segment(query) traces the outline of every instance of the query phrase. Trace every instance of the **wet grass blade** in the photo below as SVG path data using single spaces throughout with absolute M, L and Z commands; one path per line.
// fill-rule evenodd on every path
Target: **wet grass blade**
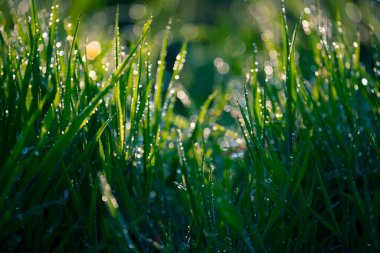
M 124 128 L 124 120 L 122 104 L 121 99 L 122 99 L 121 94 L 121 85 L 119 80 L 119 84 L 115 87 L 115 95 L 117 106 L 117 110 L 118 112 L 117 117 L 119 133 L 119 138 L 120 142 L 119 147 L 119 152 L 122 152 L 124 149 L 124 141 L 125 137 Z M 116 68 L 119 66 L 120 62 L 120 57 L 119 59 L 120 51 L 119 47 L 120 49 L 119 20 L 119 4 L 117 7 L 115 22 L 115 33 L 114 37 L 115 49 L 115 64 Z
M 72 77 L 72 56 L 77 35 L 81 17 L 79 15 L 75 29 L 72 43 L 67 62 L 67 69 L 65 86 L 64 91 L 64 102 L 63 115 L 63 119 L 62 124 L 63 122 L 63 127 L 66 127 L 67 123 L 71 121 L 71 117 L 72 113 L 71 114 L 72 108 L 72 102 L 71 104 L 72 96 Z

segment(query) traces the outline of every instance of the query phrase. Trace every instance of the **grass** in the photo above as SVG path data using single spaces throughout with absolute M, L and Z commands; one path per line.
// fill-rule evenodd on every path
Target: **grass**
M 379 71 L 368 70 L 360 62 L 360 39 L 348 42 L 343 33 L 336 30 L 336 35 L 331 37 L 315 29 L 305 36 L 298 23 L 291 34 L 287 26 L 285 8 L 282 14 L 282 44 L 270 46 L 282 53 L 271 77 L 264 78 L 256 70 L 258 64 L 255 49 L 251 73 L 247 75 L 240 100 L 235 111 L 240 113 L 234 129 L 218 124 L 230 91 L 215 90 L 194 116 L 184 117 L 177 112 L 176 105 L 183 92 L 179 82 L 186 57 L 186 44 L 179 50 L 169 82 L 164 77 L 165 71 L 172 68 L 165 63 L 168 41 L 169 23 L 157 56 L 150 53 L 156 47 L 150 40 L 151 18 L 147 21 L 139 38 L 128 45 L 129 51 L 125 57 L 121 52 L 117 10 L 115 22 L 115 38 L 108 54 L 114 55 L 114 68 L 107 73 L 98 59 L 86 60 L 86 50 L 78 37 L 80 20 L 70 28 L 59 21 L 55 0 L 52 6 L 50 20 L 45 20 L 32 0 L 29 15 L 21 19 L 11 13 L 14 23 L 3 26 L 0 35 L 1 74 L 0 79 L 0 167 L 0 247 L 2 252 L 207 252 L 321 252 L 328 251 L 351 252 L 379 252 L 380 160 Z M 307 71 L 297 64 L 295 54 L 300 51 L 299 37 L 312 49 L 312 64 L 316 69 Z M 374 34 L 371 38 L 376 63 L 379 43 Z M 227 151 L 221 143 L 228 140 L 233 144 Z M 302 20 L 310 21 L 311 16 L 305 15 Z

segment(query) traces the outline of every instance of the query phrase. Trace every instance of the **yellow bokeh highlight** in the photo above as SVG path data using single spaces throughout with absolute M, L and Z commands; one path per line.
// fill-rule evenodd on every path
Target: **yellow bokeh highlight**
M 102 50 L 101 45 L 98 41 L 93 41 L 89 43 L 88 43 L 86 47 L 86 55 L 88 60 L 93 60 L 100 54 Z

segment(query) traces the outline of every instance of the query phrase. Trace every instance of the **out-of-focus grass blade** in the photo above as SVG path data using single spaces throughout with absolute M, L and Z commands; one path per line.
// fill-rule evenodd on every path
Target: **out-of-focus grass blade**
M 192 133 L 191 138 L 189 144 L 192 142 L 194 142 L 195 143 L 201 131 L 200 130 L 203 123 L 204 123 L 206 114 L 209 107 L 211 103 L 217 94 L 217 91 L 214 91 L 207 99 L 203 105 L 202 105 L 200 113 L 196 124 Z M 188 144 L 185 148 L 189 148 Z
M 231 229 L 241 237 L 246 245 L 250 253 L 251 252 L 256 252 L 248 236 L 248 234 L 242 222 L 242 220 L 237 210 L 230 204 L 228 202 L 225 198 L 225 194 L 223 192 L 220 188 L 221 187 L 217 187 L 218 190 L 216 194 L 217 195 L 216 202 L 215 200 L 216 207 L 220 214 L 222 219 L 228 224 Z
M 17 169 L 15 169 L 15 165 L 22 151 L 25 147 L 25 143 L 30 134 L 34 127 L 34 123 L 37 119 L 47 98 L 46 95 L 43 100 L 40 102 L 38 110 L 35 111 L 28 120 L 24 128 L 21 133 L 20 137 L 17 142 L 10 155 L 4 164 L 0 173 L 2 180 L 6 184 L 2 186 L 2 190 L 0 196 L 0 207 L 4 206 L 3 205 L 9 190 L 13 182 L 14 177 L 17 172 Z
M 320 165 L 317 165 L 316 170 L 317 177 L 322 191 L 322 196 L 325 203 L 325 205 L 330 216 L 333 222 L 334 229 L 332 232 L 339 238 L 341 234 L 341 232 L 333 210 L 332 209 L 332 205 L 329 198 L 327 190 L 320 171 L 319 166 Z
M 130 237 L 126 223 L 123 218 L 119 210 L 119 207 L 117 201 L 112 192 L 110 185 L 109 185 L 105 176 L 103 173 L 99 172 L 98 175 L 100 184 L 100 188 L 102 193 L 102 200 L 106 203 L 107 207 L 108 210 L 110 214 L 115 220 L 120 227 L 120 231 L 123 235 L 126 242 L 126 245 L 130 251 L 134 252 L 138 252 L 138 250 L 136 246 Z
M 34 34 L 37 30 L 41 30 L 40 24 L 38 16 L 38 10 L 35 3 L 35 0 L 30 0 L 29 3 L 30 4 L 31 20 L 33 32 Z
M 359 69 L 360 53 L 360 33 L 357 33 L 357 38 L 355 43 L 353 44 L 357 46 L 354 48 L 353 63 L 353 67 L 354 71 L 358 71 Z

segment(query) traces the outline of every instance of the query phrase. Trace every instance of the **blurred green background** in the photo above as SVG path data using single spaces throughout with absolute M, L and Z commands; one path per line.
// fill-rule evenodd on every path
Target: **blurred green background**
M 154 21 L 151 36 L 155 44 L 160 45 L 163 32 L 169 20 L 172 19 L 172 26 L 167 60 L 168 70 L 172 67 L 176 55 L 183 41 L 188 41 L 188 55 L 184 73 L 181 78 L 183 85 L 190 94 L 193 108 L 198 108 L 215 88 L 226 89 L 231 89 L 233 98 L 240 95 L 239 91 L 245 76 L 252 67 L 253 42 L 257 44 L 258 50 L 258 68 L 261 80 L 271 77 L 271 68 L 275 69 L 278 59 L 281 55 L 280 0 L 153 0 L 149 1 L 95 0 L 73 0 L 71 1 L 59 1 L 61 17 L 70 18 L 74 24 L 76 19 L 82 12 L 81 35 L 88 41 L 96 40 L 103 43 L 112 41 L 114 34 L 114 24 L 116 5 L 120 5 L 120 22 L 122 42 L 127 49 L 128 42 L 134 39 L 141 31 L 141 27 L 149 15 L 153 15 Z M 360 35 L 362 47 L 361 60 L 368 69 L 373 69 L 375 65 L 374 56 L 368 53 L 371 46 L 370 39 L 370 30 L 372 29 L 375 37 L 379 38 L 380 30 L 379 15 L 375 15 L 380 12 L 380 1 L 376 0 L 345 1 L 341 0 L 330 1 L 302 0 L 285 1 L 290 32 L 294 28 L 297 21 L 301 16 L 301 32 L 297 43 L 301 44 L 303 52 L 297 52 L 296 57 L 301 68 L 313 68 L 313 59 L 308 58 L 311 49 L 302 41 L 308 29 L 315 29 L 319 26 L 331 27 L 329 37 L 334 40 L 336 28 L 329 23 L 340 18 L 345 28 L 344 35 L 349 44 L 353 42 L 358 31 Z M 9 1 L 1 0 L 1 23 L 6 22 L 4 14 L 9 6 L 14 6 L 20 18 L 28 12 L 29 0 L 17 1 Z M 47 8 L 46 16 L 52 1 L 40 0 L 35 0 L 40 8 Z M 304 16 L 310 16 L 313 22 L 302 22 Z M 265 66 L 270 66 L 264 74 Z

